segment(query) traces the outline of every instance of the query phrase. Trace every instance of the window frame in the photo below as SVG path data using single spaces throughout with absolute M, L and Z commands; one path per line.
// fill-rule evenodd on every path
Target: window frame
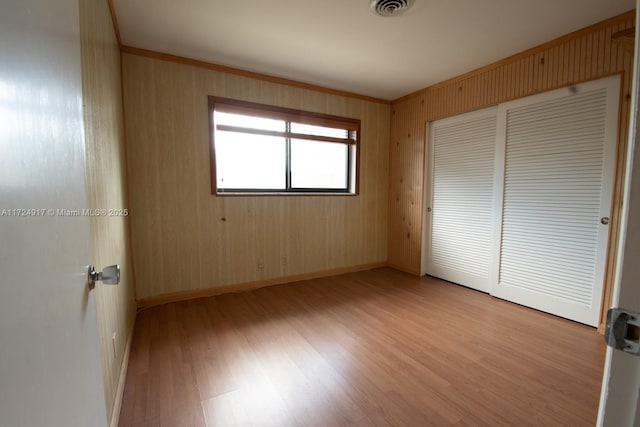
M 361 124 L 360 119 L 348 118 L 288 108 L 208 95 L 210 163 L 211 194 L 218 196 L 277 195 L 327 195 L 331 196 L 342 195 L 354 196 L 359 194 L 360 144 Z M 284 172 L 287 176 L 285 189 L 224 189 L 218 191 L 217 180 L 215 138 L 216 126 L 214 122 L 214 114 L 216 110 L 225 112 L 286 121 L 289 129 L 289 122 L 344 129 L 355 133 L 355 138 L 345 139 L 310 135 L 295 134 L 288 131 L 284 132 L 256 131 L 247 128 L 247 134 L 255 133 L 265 135 L 273 134 L 284 137 L 287 150 L 286 168 Z M 293 139 L 344 144 L 347 151 L 347 184 L 346 189 L 317 188 L 295 188 L 291 186 L 291 143 Z

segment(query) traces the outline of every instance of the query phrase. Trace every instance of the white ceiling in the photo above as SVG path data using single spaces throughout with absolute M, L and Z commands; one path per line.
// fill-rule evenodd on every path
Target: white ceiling
M 634 8 L 635 0 L 416 0 L 414 7 L 401 17 L 381 18 L 370 12 L 367 0 L 113 0 L 124 45 L 187 57 L 370 96 L 391 100 L 495 61 Z

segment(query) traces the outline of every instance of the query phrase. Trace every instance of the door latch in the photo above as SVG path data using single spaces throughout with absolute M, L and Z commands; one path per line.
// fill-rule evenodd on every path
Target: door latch
M 605 335 L 605 340 L 609 346 L 622 351 L 636 355 L 640 355 L 640 313 L 619 308 L 610 308 L 607 313 L 607 317 Z
M 101 281 L 105 284 L 110 285 L 115 285 L 119 284 L 120 280 L 120 269 L 119 265 L 112 265 L 104 268 L 102 272 L 95 271 L 95 267 L 92 265 L 88 266 L 87 282 L 90 290 L 95 289 L 95 281 Z

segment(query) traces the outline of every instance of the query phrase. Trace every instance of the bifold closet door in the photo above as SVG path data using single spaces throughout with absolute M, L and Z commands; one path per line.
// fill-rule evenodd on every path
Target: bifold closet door
M 496 188 L 497 193 L 494 254 L 497 261 L 492 272 L 491 295 L 594 326 L 597 326 L 603 284 L 614 169 L 619 89 L 619 77 L 615 76 L 502 104 L 498 111 L 497 151 Z
M 432 122 L 429 127 L 427 162 L 428 176 L 425 212 L 426 235 L 424 273 L 489 293 L 489 274 L 492 256 L 491 246 L 493 218 L 494 159 L 496 135 L 496 107 Z

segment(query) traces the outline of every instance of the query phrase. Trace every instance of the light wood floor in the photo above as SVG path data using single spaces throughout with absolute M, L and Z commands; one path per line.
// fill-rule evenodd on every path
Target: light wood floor
M 515 305 L 466 288 L 430 278 L 418 278 L 387 268 L 160 306 L 141 312 L 137 320 L 120 422 L 120 426 L 430 426 L 591 426 L 595 424 L 605 347 L 603 338 L 592 328 Z

